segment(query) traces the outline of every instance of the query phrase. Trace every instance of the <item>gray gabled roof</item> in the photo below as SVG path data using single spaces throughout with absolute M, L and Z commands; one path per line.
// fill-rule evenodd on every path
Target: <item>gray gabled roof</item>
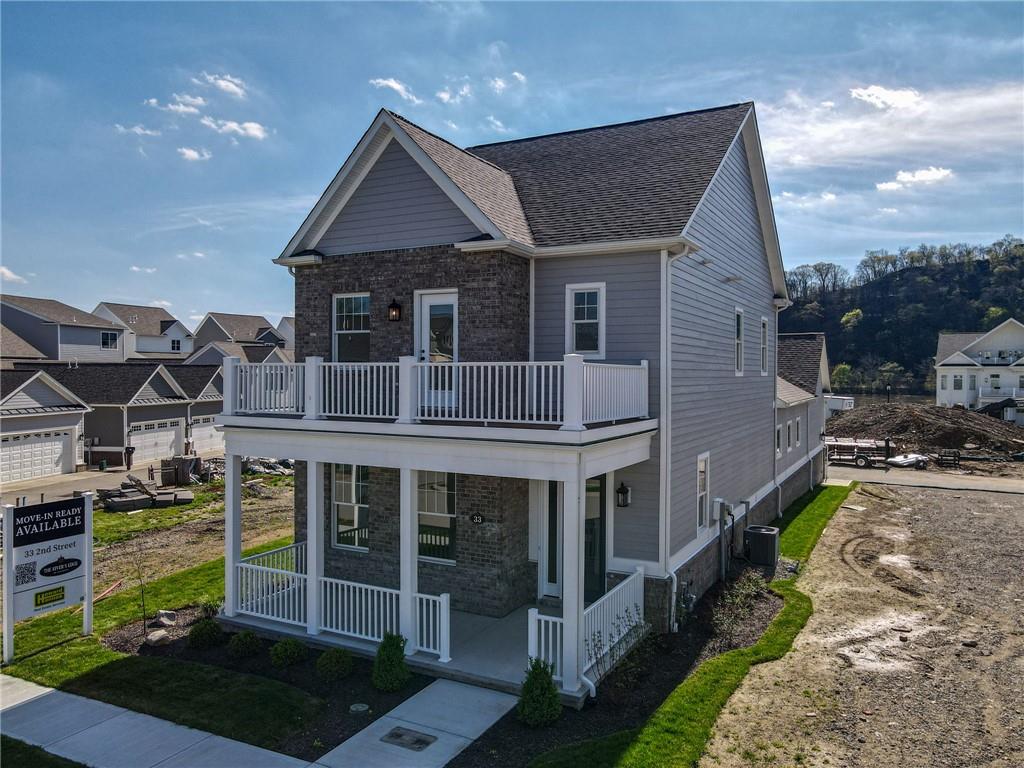
M 101 302 L 123 325 L 139 335 L 150 336 L 161 336 L 178 321 L 165 308 L 142 305 L 136 305 L 107 302 Z
M 816 396 L 812 393 L 800 388 L 781 377 L 776 377 L 776 395 L 778 407 L 790 407 L 810 400 L 814 400 Z
M 2 302 L 14 306 L 48 321 L 61 324 L 87 327 L 110 328 L 121 330 L 120 326 L 109 320 L 52 299 L 19 296 L 4 294 L 0 298 Z
M 825 340 L 824 333 L 792 333 L 790 334 L 778 334 L 778 376 L 797 387 L 811 393 L 816 393 L 822 371 L 822 358 Z
M 936 355 L 936 363 L 940 363 L 977 340 L 983 336 L 988 332 L 956 333 L 948 333 L 944 332 L 939 334 L 938 339 Z
M 5 325 L 0 324 L 0 357 L 11 359 L 46 359 L 44 354 Z
M 167 369 L 169 373 L 190 398 L 194 399 L 199 396 L 221 368 L 219 365 L 179 365 Z
M 268 320 L 264 316 L 227 313 L 211 312 L 208 316 L 217 322 L 234 342 L 255 342 L 260 334 L 270 330 L 280 335 Z
M 69 368 L 66 363 L 16 363 L 17 370 L 43 370 L 55 380 L 88 404 L 127 405 L 161 366 L 157 363 L 88 363 Z

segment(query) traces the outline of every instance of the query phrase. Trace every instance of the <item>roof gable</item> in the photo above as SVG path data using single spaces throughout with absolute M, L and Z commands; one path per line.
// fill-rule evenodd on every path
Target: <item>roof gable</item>
M 825 341 L 823 333 L 794 333 L 792 334 L 778 334 L 777 368 L 778 376 L 797 387 L 811 393 L 818 393 L 819 383 L 823 390 L 828 389 L 827 372 L 827 362 L 825 358 Z
M 101 302 L 96 308 L 95 313 L 99 313 L 103 308 L 123 326 L 142 336 L 162 336 L 175 324 L 180 325 L 187 335 L 192 336 L 187 328 L 169 313 L 165 308 L 142 305 L 136 305 L 107 302 Z
M 967 352 L 972 349 L 988 343 L 1000 348 L 1010 348 L 1015 350 L 1024 347 L 1024 325 L 1014 318 L 1009 318 L 976 339 L 961 350 Z
M 46 357 L 43 353 L 5 325 L 0 324 L 0 356 L 9 359 L 45 359 Z
M 129 400 L 128 405 L 145 405 L 164 402 L 170 400 L 189 399 L 188 395 L 163 365 L 158 365 L 139 389 Z
M 22 415 L 74 411 L 88 411 L 92 409 L 72 392 L 43 371 L 23 370 L 0 370 L 0 394 L 2 394 L 2 409 L 6 415 Z
M 220 375 L 221 365 L 177 365 L 167 370 L 171 375 L 188 397 L 192 399 L 204 399 L 204 393 Z
M 230 341 L 238 343 L 255 341 L 260 334 L 269 330 L 274 330 L 271 324 L 264 316 L 214 312 L 209 312 L 197 326 L 196 333 L 208 322 L 214 323 L 229 337 Z
M 122 330 L 121 326 L 109 320 L 52 299 L 18 296 L 6 294 L 0 296 L 0 302 L 13 306 L 45 322 L 57 323 L 62 325 L 105 328 Z

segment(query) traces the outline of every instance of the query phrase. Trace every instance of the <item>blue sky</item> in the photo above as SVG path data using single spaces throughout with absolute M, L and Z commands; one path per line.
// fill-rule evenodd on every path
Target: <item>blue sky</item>
M 292 281 L 285 270 L 271 264 L 382 105 L 463 146 L 749 100 L 756 102 L 786 266 L 828 258 L 852 267 L 865 249 L 950 241 L 988 242 L 1008 233 L 1024 234 L 1024 7 L 1020 4 L 561 4 L 19 4 L 4 2 L 2 12 L 2 254 L 4 291 L 54 297 L 89 310 L 100 300 L 161 303 L 190 325 L 207 310 L 265 313 L 273 320 L 292 309 Z

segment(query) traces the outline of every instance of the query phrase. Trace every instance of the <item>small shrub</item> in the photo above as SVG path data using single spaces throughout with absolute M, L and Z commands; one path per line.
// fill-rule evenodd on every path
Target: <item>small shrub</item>
M 218 615 L 221 609 L 223 601 L 222 599 L 216 599 L 208 596 L 204 596 L 197 605 L 201 616 L 208 619 L 213 618 Z
M 271 661 L 274 667 L 281 669 L 291 666 L 300 662 L 306 657 L 307 649 L 305 645 L 298 640 L 293 638 L 286 638 L 279 641 L 272 646 L 270 650 Z
M 553 679 L 553 670 L 551 665 L 538 658 L 531 658 L 517 708 L 517 715 L 520 721 L 531 727 L 539 727 L 549 725 L 558 720 L 562 711 L 559 695 Z
M 316 664 L 317 675 L 324 683 L 333 683 L 348 676 L 352 672 L 353 662 L 351 653 L 345 649 L 337 648 L 325 650 L 318 658 Z
M 228 652 L 231 657 L 237 659 L 251 658 L 259 653 L 261 649 L 261 643 L 258 637 L 251 630 L 246 630 L 232 636 L 228 645 Z
M 206 649 L 214 647 L 221 644 L 224 639 L 224 634 L 219 624 L 213 618 L 204 618 L 194 623 L 189 631 L 188 638 L 188 646 L 194 649 Z
M 405 638 L 397 634 L 386 633 L 377 650 L 372 671 L 372 683 L 379 691 L 390 692 L 399 690 L 409 681 L 411 674 L 406 664 L 404 651 L 406 643 Z

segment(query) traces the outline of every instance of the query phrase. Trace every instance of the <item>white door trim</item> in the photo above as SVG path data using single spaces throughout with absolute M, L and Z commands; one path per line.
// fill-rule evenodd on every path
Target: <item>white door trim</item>
M 556 483 L 556 542 L 550 542 L 550 483 L 556 481 L 545 481 L 541 506 L 542 532 L 541 539 L 542 543 L 541 560 L 539 571 L 541 578 L 541 584 L 540 591 L 543 596 L 561 597 L 562 549 L 562 519 L 563 515 L 562 504 L 561 483 Z M 552 582 L 549 570 L 549 556 L 552 545 L 555 549 L 556 558 L 554 579 Z

